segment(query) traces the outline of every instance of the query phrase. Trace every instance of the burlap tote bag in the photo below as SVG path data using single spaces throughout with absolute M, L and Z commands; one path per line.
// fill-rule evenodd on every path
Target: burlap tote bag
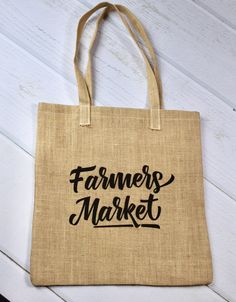
M 33 222 L 31 265 L 31 280 L 34 285 L 130 284 L 151 285 L 188 285 L 207 284 L 212 281 L 212 267 L 204 209 L 203 180 L 200 133 L 200 117 L 198 112 L 166 110 L 161 109 L 161 87 L 154 50 L 142 26 L 135 16 L 125 6 L 100 3 L 81 18 L 78 27 L 75 60 L 75 69 L 78 83 L 80 104 L 76 106 L 59 105 L 39 103 L 36 160 L 35 204 Z M 134 41 L 138 45 L 145 62 L 147 72 L 149 109 L 133 109 L 92 106 L 91 51 L 99 25 L 110 11 L 114 11 L 118 14 Z M 99 8 L 104 8 L 97 22 L 96 29 L 89 52 L 88 69 L 84 77 L 79 69 L 79 45 L 82 32 L 88 18 Z M 145 50 L 138 41 L 138 36 L 146 45 Z

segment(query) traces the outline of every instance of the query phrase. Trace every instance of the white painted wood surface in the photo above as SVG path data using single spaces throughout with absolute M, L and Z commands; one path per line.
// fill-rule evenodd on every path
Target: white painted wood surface
M 191 0 L 201 7 L 206 11 L 207 11 L 214 17 L 215 17 L 223 23 L 233 29 L 236 30 L 236 17 L 235 19 L 236 14 L 236 10 L 235 1 L 229 0 Z
M 0 279 L 0 291 L 3 296 L 7 297 L 9 301 L 20 302 L 24 301 L 25 302 L 33 302 L 31 301 L 38 302 L 46 301 L 57 302 L 62 302 L 63 300 L 57 295 L 49 289 L 45 288 L 38 288 L 33 286 L 30 281 L 29 274 L 24 269 L 20 267 L 9 258 L 0 251 L 0 272 L 1 270 Z
M 176 109 L 193 110 L 201 112 L 206 205 L 206 211 L 213 257 L 214 281 L 210 286 L 182 288 L 98 286 L 94 287 L 59 287 L 36 289 L 30 283 L 28 275 L 33 202 L 35 129 L 37 106 L 38 101 L 54 103 L 77 104 L 77 95 L 73 67 L 73 57 L 76 25 L 79 18 L 86 10 L 99 2 L 94 0 L 40 0 L 36 1 L 24 0 L 2 0 L 0 4 L 0 130 L 1 134 L 0 139 L 0 194 L 1 198 L 0 221 L 0 292 L 13 301 L 99 301 L 127 301 L 131 299 L 150 301 L 236 301 L 236 193 L 235 189 L 236 177 L 236 112 L 232 110 L 236 104 L 236 68 L 235 1 L 223 0 L 184 0 L 176 1 L 170 0 L 118 1 L 130 8 L 143 22 L 151 37 L 159 57 L 161 73 L 164 89 L 165 109 Z M 112 16 L 103 26 L 96 49 L 94 62 L 95 76 L 95 101 L 97 105 L 136 107 L 146 107 L 145 69 L 139 55 L 118 18 Z M 83 50 L 86 51 L 92 28 L 91 24 L 83 37 Z M 83 67 L 86 56 L 82 56 Z

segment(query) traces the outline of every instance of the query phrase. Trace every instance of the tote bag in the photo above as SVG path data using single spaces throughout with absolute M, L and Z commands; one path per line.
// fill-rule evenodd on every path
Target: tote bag
M 170 286 L 207 284 L 212 281 L 212 265 L 205 217 L 200 132 L 200 116 L 198 112 L 167 110 L 161 109 L 162 94 L 155 53 L 146 32 L 136 17 L 124 6 L 105 3 L 100 3 L 81 18 L 78 26 L 75 59 L 75 69 L 79 92 L 79 106 L 74 106 L 40 103 L 38 111 L 37 141 L 35 171 L 35 201 L 32 236 L 31 271 L 31 280 L 34 285 L 69 285 L 116 284 L 164 285 Z M 92 73 L 91 52 L 99 25 L 111 11 L 116 12 L 140 50 L 146 65 L 147 74 L 149 109 L 142 109 L 99 107 L 92 105 Z M 88 68 L 84 77 L 79 68 L 80 39 L 88 18 L 100 8 L 104 9 L 97 19 L 96 28 L 89 51 Z M 140 38 L 146 44 L 145 49 L 139 41 Z

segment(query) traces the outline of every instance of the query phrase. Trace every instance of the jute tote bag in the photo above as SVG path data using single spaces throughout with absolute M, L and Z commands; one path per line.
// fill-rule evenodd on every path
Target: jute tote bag
M 59 105 L 39 103 L 36 158 L 35 204 L 33 222 L 31 265 L 31 275 L 32 283 L 38 285 L 138 284 L 143 285 L 188 285 L 207 284 L 212 281 L 212 265 L 204 209 L 203 180 L 200 135 L 200 117 L 198 112 L 166 110 L 161 109 L 161 87 L 154 50 L 142 26 L 135 16 L 125 6 L 101 3 L 81 17 L 78 27 L 75 60 L 75 68 L 78 85 L 80 102 L 78 106 Z M 110 11 L 117 13 L 140 50 L 146 64 L 148 87 L 149 109 L 140 109 L 102 107 L 92 106 L 91 51 L 100 25 Z M 89 51 L 88 67 L 85 77 L 79 69 L 80 39 L 85 25 L 89 17 L 100 8 L 104 9 L 97 19 L 96 28 Z M 146 49 L 139 43 L 137 39 L 143 39 Z

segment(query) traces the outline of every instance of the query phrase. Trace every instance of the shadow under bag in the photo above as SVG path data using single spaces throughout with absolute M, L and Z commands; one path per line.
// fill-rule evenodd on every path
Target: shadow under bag
M 200 133 L 200 116 L 198 112 L 167 110 L 161 109 L 162 99 L 161 83 L 159 78 L 155 53 L 151 43 L 143 27 L 137 18 L 125 7 L 104 2 L 99 4 L 82 16 L 78 26 L 75 59 L 75 71 L 78 84 L 80 105 L 74 106 L 40 103 L 38 111 L 38 119 L 35 176 L 35 201 L 33 223 L 31 263 L 31 280 L 34 285 L 70 285 L 115 284 L 166 285 L 170 286 L 209 284 L 212 280 L 212 264 L 204 208 L 203 178 Z M 92 105 L 92 90 L 91 53 L 100 24 L 112 10 L 116 12 L 139 48 L 146 65 L 147 74 L 149 109 L 142 109 L 99 107 Z M 86 23 L 90 16 L 100 8 L 104 9 L 97 19 L 96 28 L 90 47 L 86 75 L 82 74 L 79 68 L 80 38 Z M 137 41 L 142 38 L 145 48 Z

